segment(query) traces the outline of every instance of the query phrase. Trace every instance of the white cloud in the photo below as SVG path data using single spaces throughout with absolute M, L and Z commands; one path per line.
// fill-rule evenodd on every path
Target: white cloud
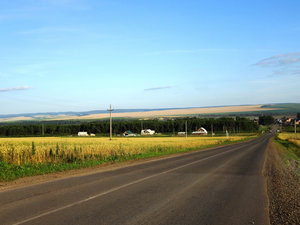
M 300 74 L 300 52 L 294 52 L 292 53 L 283 54 L 279 55 L 275 55 L 261 60 L 254 64 L 254 66 L 257 66 L 261 68 L 271 68 L 272 70 L 269 76 L 299 76 Z
M 292 52 L 294 53 L 290 53 L 278 55 L 273 56 L 263 59 L 253 65 L 265 67 L 270 66 L 283 66 L 288 65 L 295 64 L 300 62 L 300 52 Z
M 172 88 L 172 86 L 164 86 L 162 87 L 155 87 L 144 89 L 144 91 L 155 91 L 159 90 L 168 89 Z
M 21 86 L 19 87 L 5 88 L 0 88 L 0 92 L 8 92 L 15 91 L 28 90 L 33 88 L 29 86 Z

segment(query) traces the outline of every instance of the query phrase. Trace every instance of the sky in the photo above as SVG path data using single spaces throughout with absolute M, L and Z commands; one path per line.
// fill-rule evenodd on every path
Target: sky
M 203 0 L 54 0 L 0 0 L 0 114 L 8 114 L 44 112 L 84 111 L 106 109 L 112 104 L 113 108 L 123 109 L 136 108 L 172 108 L 295 102 L 300 103 L 300 0 L 294 0 L 238 0 Z

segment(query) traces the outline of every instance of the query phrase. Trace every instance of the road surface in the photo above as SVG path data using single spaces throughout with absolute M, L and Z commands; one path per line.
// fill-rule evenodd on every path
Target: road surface
M 116 225 L 168 224 L 181 225 L 189 224 L 224 225 L 269 224 L 268 205 L 265 181 L 263 175 L 263 168 L 266 149 L 270 135 L 266 135 L 252 141 L 184 154 L 178 156 L 150 161 L 108 171 L 72 177 L 0 192 L 0 225 L 11 224 L 58 225 L 62 224 L 83 225 L 95 224 Z

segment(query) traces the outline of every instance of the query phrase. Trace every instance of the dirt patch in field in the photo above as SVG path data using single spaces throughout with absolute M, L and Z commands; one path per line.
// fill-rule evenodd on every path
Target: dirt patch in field
M 300 225 L 300 176 L 296 174 L 295 169 L 295 162 L 292 162 L 288 165 L 284 163 L 284 153 L 279 150 L 277 145 L 272 141 L 270 141 L 267 157 L 266 172 L 268 189 L 269 205 L 270 219 L 271 225 L 281 225 L 285 224 L 294 225 Z

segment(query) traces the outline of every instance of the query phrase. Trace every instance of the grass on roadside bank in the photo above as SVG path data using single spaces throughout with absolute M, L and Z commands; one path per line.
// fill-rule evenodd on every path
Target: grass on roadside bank
M 139 138 L 117 138 L 112 141 L 108 141 L 107 138 L 18 138 L 11 139 L 9 138 L 1 139 L 0 146 L 0 181 L 10 181 L 21 177 L 45 174 L 67 170 L 91 167 L 105 163 L 112 163 L 166 155 L 177 153 L 203 149 L 211 147 L 244 141 L 256 137 L 254 136 L 237 136 L 228 138 L 224 137 L 190 137 L 186 139 L 181 137 L 179 138 L 147 138 L 143 139 Z
M 270 223 L 271 225 L 286 224 L 300 224 L 300 219 L 299 215 L 300 209 L 300 160 L 300 147 L 290 141 L 296 137 L 291 133 L 280 133 L 275 137 L 273 142 L 269 145 L 268 152 L 266 172 L 268 187 L 269 207 Z
M 299 135 L 295 137 L 295 134 L 291 133 L 280 133 L 275 137 L 275 141 L 277 144 L 280 150 L 282 151 L 283 159 L 286 165 L 292 169 L 295 170 L 296 173 L 300 175 L 300 139 L 298 139 Z

